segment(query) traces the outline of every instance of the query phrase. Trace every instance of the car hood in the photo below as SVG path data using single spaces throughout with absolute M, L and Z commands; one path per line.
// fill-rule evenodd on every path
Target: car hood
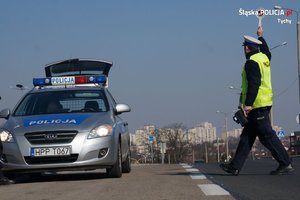
M 28 132 L 48 131 L 61 130 L 76 130 L 80 132 L 84 132 L 89 131 L 98 126 L 102 124 L 112 124 L 113 122 L 109 112 L 98 113 L 97 114 L 91 113 L 85 113 L 63 114 L 41 115 L 36 116 L 16 117 L 11 116 L 7 122 L 5 123 L 4 128 L 5 128 L 11 131 L 16 135 L 22 135 Z

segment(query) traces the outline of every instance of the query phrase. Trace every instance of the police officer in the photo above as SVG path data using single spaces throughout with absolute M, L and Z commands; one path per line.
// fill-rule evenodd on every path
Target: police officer
M 246 159 L 254 143 L 257 136 L 262 144 L 268 149 L 279 164 L 278 168 L 275 170 L 270 172 L 271 175 L 285 174 L 294 170 L 291 164 L 291 160 L 288 155 L 284 147 L 272 128 L 271 125 L 269 115 L 272 104 L 271 66 L 270 66 L 271 54 L 267 44 L 263 37 L 263 28 L 258 26 L 257 33 L 258 39 L 248 36 L 244 36 L 244 52 L 246 57 L 246 61 L 242 73 L 242 90 L 240 99 L 240 103 L 249 122 L 244 126 L 236 152 L 235 156 L 230 163 L 223 163 L 219 165 L 224 171 L 233 175 L 238 175 L 243 166 Z
M 15 183 L 13 182 L 15 181 L 11 180 L 4 176 L 1 170 L 1 162 L 0 164 L 0 185 L 7 185 Z M 2 143 L 0 138 L 0 157 L 2 157 L 2 152 L 3 148 Z

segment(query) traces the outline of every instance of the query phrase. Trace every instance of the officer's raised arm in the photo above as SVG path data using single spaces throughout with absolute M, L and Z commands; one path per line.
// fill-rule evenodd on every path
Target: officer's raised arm
M 271 53 L 267 44 L 267 43 L 263 37 L 263 35 L 264 31 L 262 26 L 259 26 L 257 30 L 258 41 L 259 39 L 262 43 L 263 44 L 259 45 L 260 49 L 260 51 L 266 55 L 269 59 L 270 61 L 271 59 Z

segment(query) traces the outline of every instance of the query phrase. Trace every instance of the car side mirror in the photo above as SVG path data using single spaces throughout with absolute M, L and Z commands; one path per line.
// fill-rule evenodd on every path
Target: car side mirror
M 3 118 L 8 119 L 11 113 L 10 109 L 6 108 L 8 109 L 2 109 L 4 110 L 0 111 L 0 118 Z
M 130 112 L 131 110 L 131 108 L 126 104 L 117 104 L 115 108 L 115 111 L 117 115 L 122 113 L 125 112 Z

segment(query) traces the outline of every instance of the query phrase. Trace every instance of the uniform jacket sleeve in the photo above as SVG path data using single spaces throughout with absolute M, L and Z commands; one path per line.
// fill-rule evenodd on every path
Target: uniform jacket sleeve
M 263 43 L 258 47 L 260 47 L 260 51 L 266 55 L 269 59 L 271 62 L 271 53 L 267 44 L 264 38 L 263 37 L 259 37 L 258 40 L 259 40 Z
M 245 69 L 248 83 L 248 85 L 246 97 L 245 106 L 252 106 L 254 102 L 258 92 L 259 87 L 261 83 L 261 75 L 260 70 L 258 65 L 259 64 L 252 60 L 247 60 L 245 65 Z

